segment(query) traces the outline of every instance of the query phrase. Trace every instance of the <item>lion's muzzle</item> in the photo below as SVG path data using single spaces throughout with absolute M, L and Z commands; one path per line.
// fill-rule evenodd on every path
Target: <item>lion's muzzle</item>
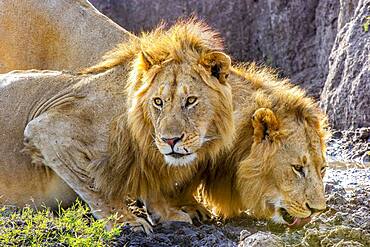
M 160 138 L 156 138 L 156 144 L 159 150 L 164 156 L 166 163 L 170 165 L 187 165 L 191 163 L 195 160 L 197 156 L 196 151 L 198 149 L 188 144 L 188 138 L 185 138 L 185 134 L 177 136 L 161 136 Z
M 169 137 L 171 138 L 165 137 L 161 137 L 161 140 L 169 145 L 171 145 L 169 146 L 173 149 L 176 144 L 177 143 L 183 139 L 184 135 L 183 133 L 180 137 Z

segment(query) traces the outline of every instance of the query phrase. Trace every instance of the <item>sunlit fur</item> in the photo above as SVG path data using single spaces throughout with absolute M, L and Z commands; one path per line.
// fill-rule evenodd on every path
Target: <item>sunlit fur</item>
M 195 175 L 198 168 L 197 162 L 208 158 L 213 159 L 222 148 L 231 144 L 233 136 L 232 99 L 230 85 L 225 82 L 226 72 L 221 70 L 219 79 L 212 76 L 208 62 L 213 63 L 227 63 L 229 59 L 226 55 L 221 54 L 222 46 L 221 41 L 217 34 L 202 22 L 191 20 L 186 22 L 179 22 L 167 30 L 163 26 L 150 33 L 144 33 L 138 38 L 133 38 L 106 55 L 103 61 L 97 65 L 85 70 L 84 73 L 99 73 L 114 67 L 129 64 L 129 72 L 127 76 L 121 77 L 127 87 L 122 97 L 127 97 L 127 110 L 115 118 L 111 125 L 108 157 L 106 161 L 96 167 L 95 179 L 96 187 L 109 197 L 122 198 L 128 195 L 144 199 L 150 197 L 155 198 L 159 194 L 168 193 L 174 190 L 175 183 L 180 184 L 187 182 Z M 189 139 L 193 134 L 199 142 L 205 142 L 198 145 L 191 160 L 170 160 L 167 165 L 164 156 L 159 151 L 154 141 L 160 137 L 158 133 L 175 127 L 168 123 L 168 128 L 159 130 L 157 123 L 166 121 L 170 122 L 174 117 L 183 123 L 193 122 L 191 126 L 182 126 Z M 201 89 L 206 94 L 199 96 L 201 101 L 196 107 L 204 110 L 191 115 L 184 115 L 179 111 L 164 110 L 159 114 L 152 104 L 152 97 L 171 87 L 177 90 L 180 85 L 189 88 Z M 175 85 L 172 81 L 175 73 L 178 78 L 193 78 L 192 80 L 179 82 Z M 169 115 L 167 120 L 160 119 L 168 113 L 176 115 Z M 192 146 L 189 140 L 184 140 L 184 145 Z M 226 61 L 217 60 L 218 56 Z M 208 135 L 214 137 L 207 140 Z
M 285 80 L 278 79 L 274 71 L 267 68 L 259 67 L 254 64 L 237 66 L 230 76 L 229 81 L 233 89 L 234 112 L 236 128 L 236 139 L 230 152 L 224 152 L 205 174 L 203 184 L 203 196 L 216 213 L 225 217 L 231 217 L 247 210 L 257 217 L 271 219 L 279 223 L 284 222 L 279 212 L 279 208 L 283 207 L 293 216 L 301 218 L 308 217 L 311 213 L 306 204 L 313 208 L 320 210 L 325 208 L 324 192 L 321 169 L 325 164 L 325 139 L 327 135 L 325 129 L 326 119 L 315 102 L 302 91 Z M 293 163 L 305 166 L 306 177 L 302 178 L 292 168 Z

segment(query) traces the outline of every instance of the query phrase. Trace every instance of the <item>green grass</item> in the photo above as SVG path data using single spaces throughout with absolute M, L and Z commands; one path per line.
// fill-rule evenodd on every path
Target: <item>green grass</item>
M 98 220 L 94 219 L 87 205 L 77 201 L 73 206 L 67 209 L 61 209 L 56 213 L 47 208 L 37 211 L 29 207 L 19 209 L 12 207 L 4 207 L 0 208 L 0 246 L 107 246 L 109 242 L 120 234 L 120 228 L 116 227 L 110 231 L 105 230 L 106 220 Z
M 363 24 L 363 28 L 364 32 L 368 32 L 369 31 L 370 21 L 370 16 L 366 16 L 368 17 L 365 17 L 365 23 Z

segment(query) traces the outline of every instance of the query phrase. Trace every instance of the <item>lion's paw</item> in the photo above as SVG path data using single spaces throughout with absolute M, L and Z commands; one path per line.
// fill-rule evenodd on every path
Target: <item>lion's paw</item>
M 149 234 L 153 232 L 152 226 L 148 223 L 145 219 L 137 217 L 136 219 L 126 221 L 122 220 L 114 221 L 108 221 L 108 223 L 106 225 L 106 229 L 109 231 L 119 224 L 125 226 L 129 226 L 132 231 L 139 232 L 144 232 L 147 234 Z
M 175 221 L 186 222 L 192 224 L 192 219 L 189 214 L 180 210 L 172 209 L 169 213 L 169 214 L 166 219 L 168 221 Z
M 151 234 L 153 231 L 152 226 L 144 219 L 139 217 L 134 220 L 123 222 L 123 225 L 129 226 L 132 231 L 139 232 L 143 231 L 147 234 Z
M 187 214 L 191 218 L 194 223 L 196 222 L 203 223 L 208 222 L 211 220 L 212 216 L 210 212 L 203 206 L 200 204 L 195 204 L 193 205 L 189 205 L 181 207 L 181 210 Z
M 190 216 L 185 212 L 172 208 L 167 210 L 165 211 L 167 212 L 162 212 L 162 214 L 160 214 L 157 212 L 152 212 L 148 213 L 148 219 L 151 224 L 154 225 L 165 222 L 170 221 L 186 222 L 192 224 L 192 220 Z

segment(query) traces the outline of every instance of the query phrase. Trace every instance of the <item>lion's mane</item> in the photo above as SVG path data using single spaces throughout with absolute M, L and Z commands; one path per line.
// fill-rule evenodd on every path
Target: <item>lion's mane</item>
M 180 21 L 167 30 L 162 25 L 152 32 L 144 33 L 139 37 L 133 37 L 129 40 L 119 45 L 105 56 L 99 64 L 85 70 L 84 73 L 100 73 L 123 65 L 128 67 L 128 73 L 126 78 L 126 84 L 127 110 L 115 118 L 111 125 L 108 157 L 96 166 L 95 179 L 96 187 L 109 197 L 120 198 L 126 195 L 137 197 L 155 197 L 155 193 L 170 193 L 175 186 L 189 181 L 199 168 L 197 164 L 179 167 L 171 167 L 165 164 L 163 157 L 153 144 L 153 135 L 154 129 L 149 119 L 149 113 L 144 110 L 145 94 L 151 85 L 142 85 L 143 73 L 146 69 L 141 52 L 145 53 L 155 65 L 146 76 L 154 77 L 156 72 L 162 69 L 162 65 L 169 61 L 180 63 L 186 61 L 201 61 L 208 52 L 215 51 L 221 51 L 223 47 L 219 34 L 215 32 L 202 22 L 193 19 L 189 21 Z M 209 81 L 205 81 L 206 84 L 217 91 L 219 95 L 219 103 L 216 107 L 217 111 L 212 125 L 216 127 L 219 137 L 205 145 L 197 156 L 200 162 L 207 157 L 214 158 L 221 148 L 227 146 L 232 142 L 233 134 L 232 99 L 230 85 L 222 85 Z M 145 78 L 149 82 L 153 78 Z M 230 90 L 225 90 L 226 86 Z
M 312 141 L 309 137 L 314 135 L 318 137 L 323 153 L 325 152 L 325 140 L 329 134 L 327 130 L 327 119 L 313 99 L 307 97 L 304 91 L 293 85 L 286 79 L 279 79 L 275 70 L 253 64 L 241 64 L 235 67 L 230 80 L 232 85 L 235 114 L 239 120 L 236 120 L 236 138 L 230 152 L 225 152 L 217 159 L 216 164 L 211 166 L 204 177 L 202 188 L 202 193 L 205 200 L 216 213 L 225 217 L 237 216 L 242 211 L 248 210 L 258 217 L 265 217 L 265 204 L 263 200 L 269 189 L 272 182 L 268 185 L 265 178 L 271 169 L 271 161 L 274 157 L 274 153 L 281 147 L 278 140 L 285 135 L 281 132 L 275 135 L 276 142 L 262 145 L 258 145 L 254 139 L 256 132 L 252 124 L 253 113 L 260 108 L 269 108 L 281 117 L 291 119 L 303 125 L 309 141 L 308 145 L 312 149 Z M 240 167 L 242 161 L 252 165 Z M 242 200 L 240 196 L 247 196 L 247 200 Z

